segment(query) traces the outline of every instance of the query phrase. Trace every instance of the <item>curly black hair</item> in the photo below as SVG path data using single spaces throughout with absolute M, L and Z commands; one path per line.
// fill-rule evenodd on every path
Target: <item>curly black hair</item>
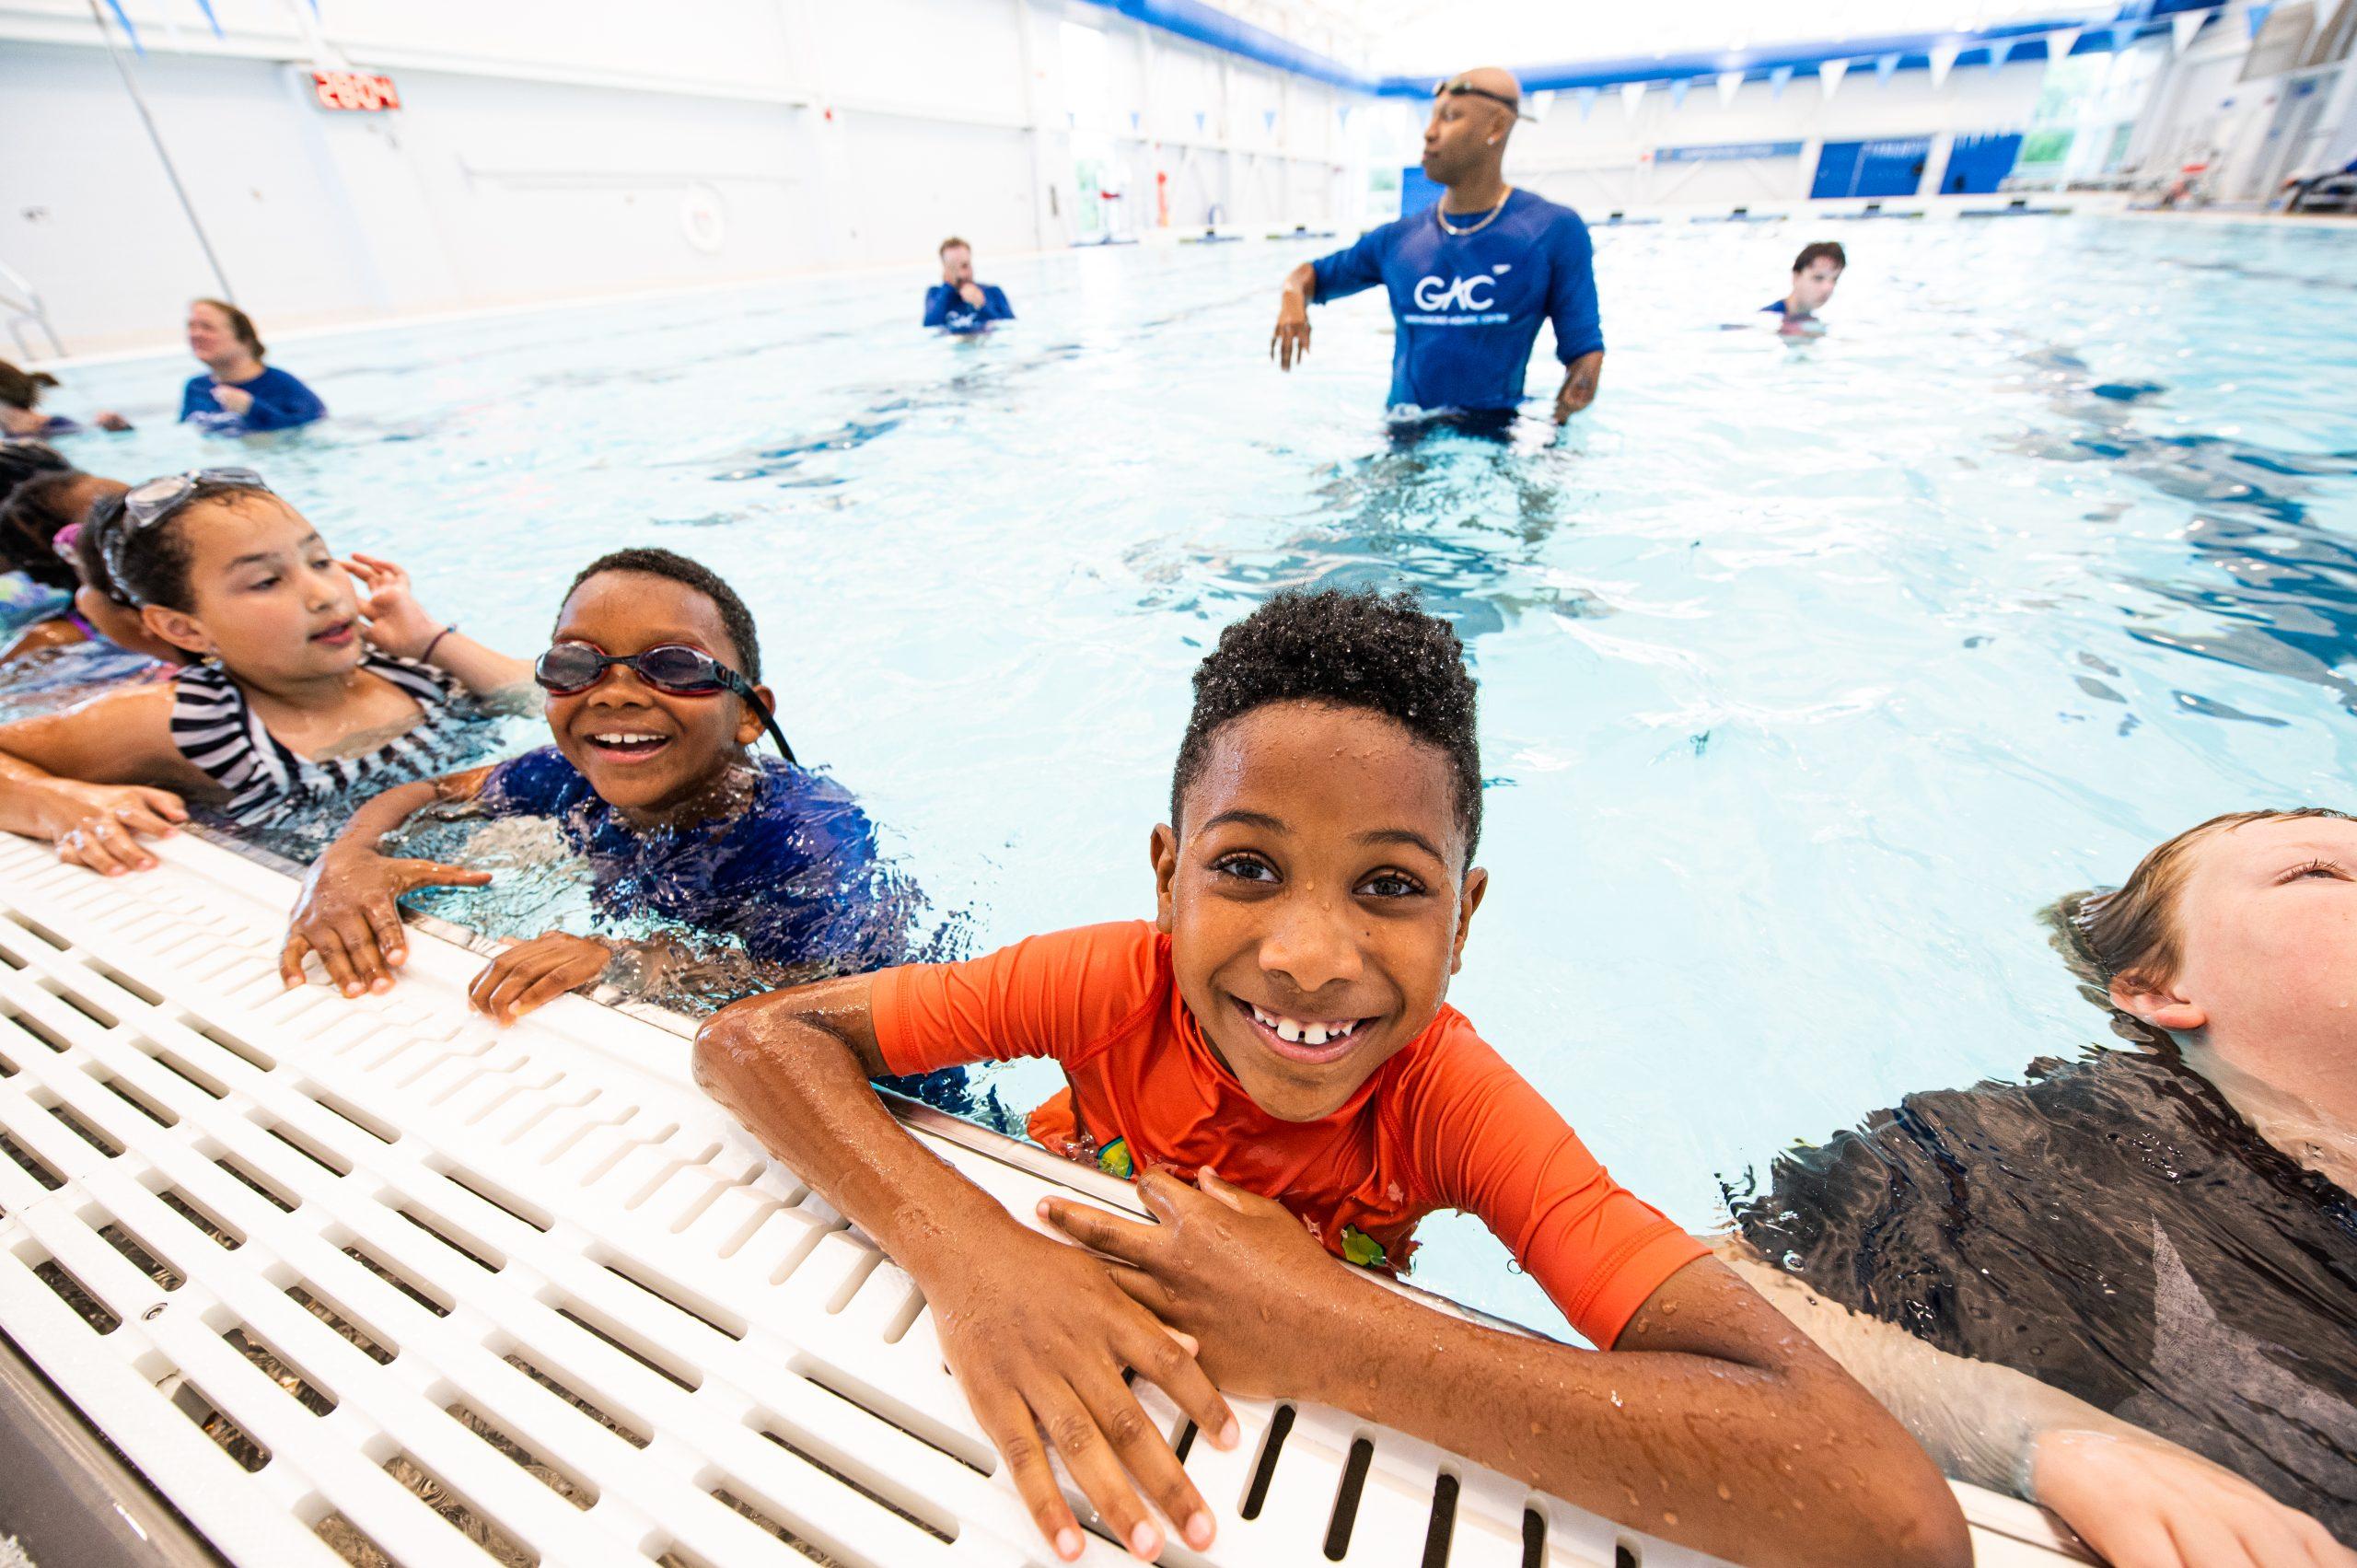
M 1454 774 L 1456 813 L 1469 866 L 1478 841 L 1481 816 L 1481 777 L 1476 725 L 1476 683 L 1466 668 L 1464 646 L 1449 623 L 1422 610 L 1412 593 L 1283 590 L 1221 633 L 1216 648 L 1199 664 L 1193 678 L 1195 702 L 1174 768 L 1171 805 L 1173 827 L 1180 821 L 1182 796 L 1206 765 L 1214 735 L 1228 723 L 1271 703 L 1305 701 L 1367 710 L 1394 719 L 1417 738 L 1446 754 Z
M 723 578 L 698 562 L 670 551 L 648 546 L 612 552 L 582 569 L 565 590 L 566 601 L 589 577 L 607 573 L 639 573 L 675 581 L 713 600 L 747 679 L 757 683 L 761 679 L 761 656 L 753 618 L 741 598 Z

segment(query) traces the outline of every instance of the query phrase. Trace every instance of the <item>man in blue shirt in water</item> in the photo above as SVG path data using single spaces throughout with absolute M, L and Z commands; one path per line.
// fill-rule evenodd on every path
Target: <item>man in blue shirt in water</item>
M 1306 354 L 1311 334 L 1306 308 L 1383 284 L 1387 290 L 1397 323 L 1390 401 L 1394 408 L 1510 416 L 1522 401 L 1528 357 L 1542 317 L 1554 325 L 1557 355 L 1567 369 L 1552 412 L 1559 425 L 1593 402 L 1604 356 L 1588 233 L 1575 212 L 1507 185 L 1501 175 L 1504 144 L 1519 115 L 1519 82 L 1504 70 L 1483 67 L 1439 83 L 1423 140 L 1422 170 L 1447 189 L 1438 203 L 1371 231 L 1352 247 L 1295 268 L 1286 281 L 1271 351 L 1284 370 Z
M 922 326 L 942 328 L 955 334 L 981 332 L 998 320 L 1012 320 L 1015 315 L 1003 291 L 995 285 L 981 285 L 974 281 L 971 248 L 961 238 L 950 237 L 938 249 L 945 281 L 928 289 Z

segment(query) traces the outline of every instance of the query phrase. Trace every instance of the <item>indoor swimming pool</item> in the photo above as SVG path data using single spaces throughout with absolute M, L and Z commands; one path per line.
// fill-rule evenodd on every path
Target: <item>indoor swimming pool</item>
M 1970 220 L 1631 225 L 1596 232 L 1608 356 L 1596 405 L 1561 435 L 1532 420 L 1509 443 L 1386 429 L 1389 318 L 1373 295 L 1319 309 L 1307 366 L 1284 377 L 1266 354 L 1282 276 L 1332 241 L 1264 241 L 978 259 L 1019 318 L 984 340 L 938 339 L 916 328 L 924 268 L 273 341 L 273 359 L 321 390 L 334 417 L 296 436 L 226 443 L 172 424 L 179 357 L 69 368 L 57 408 L 121 407 L 140 428 L 66 443 L 80 466 L 129 480 L 208 463 L 252 463 L 340 549 L 399 559 L 431 609 L 502 649 L 537 652 L 572 573 L 608 549 L 657 543 L 705 560 L 751 602 L 785 733 L 864 799 L 938 940 L 978 951 L 1036 931 L 1152 912 L 1146 833 L 1163 817 L 1191 668 L 1221 626 L 1288 585 L 1403 585 L 1457 624 L 1481 681 L 1490 889 L 1451 998 L 1562 1110 L 1620 1179 L 1697 1230 L 1724 1223 L 1724 1191 L 1796 1139 L 1816 1142 L 1915 1089 L 2002 1077 L 2107 1038 L 2039 918 L 2062 895 L 2118 879 L 2149 844 L 2218 810 L 2346 800 L 2357 691 L 2357 251 L 2319 230 L 2043 216 Z M 1562 1321 L 1478 1225 L 1430 1222 L 1414 1283 L 1543 1328 Z M 1824 338 L 1795 343 L 1758 325 L 1802 242 L 1829 236 L 1850 247 Z M 435 913 L 493 932 L 519 929 L 497 890 L 433 899 Z M 1054 1087 L 1055 1067 L 1031 1063 L 992 1080 L 1018 1110 Z M 1542 356 L 1530 382 L 1541 412 L 1555 381 Z

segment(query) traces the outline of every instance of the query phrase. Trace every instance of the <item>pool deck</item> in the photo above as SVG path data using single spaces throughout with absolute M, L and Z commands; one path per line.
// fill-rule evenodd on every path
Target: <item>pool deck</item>
M 41 1502 L 0 1512 L 41 1561 L 198 1562 L 208 1549 L 234 1564 L 461 1563 L 994 1565 L 1043 1562 L 1046 1553 L 944 1365 L 913 1282 L 692 1087 L 686 1021 L 570 995 L 505 1030 L 464 1006 L 480 956 L 429 922 L 394 993 L 348 1003 L 323 985 L 284 992 L 274 969 L 294 884 L 284 873 L 190 835 L 162 845 L 163 868 L 113 880 L 57 863 L 44 846 L 0 835 L 0 1459 Z M 1233 1454 L 1193 1443 L 1182 1456 L 1220 1526 L 1212 1551 L 1167 1551 L 1175 1566 L 1303 1564 L 1691 1568 L 1711 1559 L 1639 1536 L 1416 1440 L 1316 1406 L 1237 1400 L 1246 1440 Z M 917 1137 L 1028 1222 L 1038 1196 L 1058 1191 L 1134 1210 L 1127 1186 L 920 1107 L 906 1108 Z M 2084 1562 L 2035 1507 L 1959 1486 L 1984 1568 Z M 1092 1532 L 1084 1562 L 1108 1568 L 1128 1556 Z M 1182 1442 L 1186 1423 L 1149 1388 L 1147 1407 Z

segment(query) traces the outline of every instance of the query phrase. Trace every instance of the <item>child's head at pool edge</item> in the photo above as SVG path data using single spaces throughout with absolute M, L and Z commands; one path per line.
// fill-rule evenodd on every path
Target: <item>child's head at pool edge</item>
M 195 658 L 215 657 L 229 673 L 255 686 L 275 690 L 346 678 L 366 658 L 356 589 L 317 531 L 290 504 L 260 484 L 203 478 L 147 519 L 125 517 L 108 529 L 110 579 L 138 609 L 145 628 L 157 639 Z
M 545 713 L 555 744 L 603 800 L 625 810 L 657 815 L 693 807 L 719 785 L 764 734 L 763 715 L 733 691 L 685 694 L 663 691 L 619 664 L 583 691 L 545 694 Z M 552 640 L 586 644 L 608 656 L 632 656 L 668 644 L 696 648 L 744 677 L 766 709 L 773 700 L 760 681 L 760 652 L 752 617 L 739 596 L 721 577 L 698 563 L 668 550 L 639 548 L 614 552 L 588 564 L 569 586 Z
M 1175 981 L 1211 1047 L 1262 1109 L 1287 1121 L 1311 1121 L 1336 1110 L 1437 1015 L 1487 878 L 1471 865 L 1481 811 L 1475 687 L 1453 629 L 1418 609 L 1411 595 L 1283 592 L 1225 632 L 1194 674 L 1195 705 L 1174 769 L 1171 823 L 1154 831 L 1159 927 L 1171 936 Z
M 2200 1040 L 2215 1060 L 2265 1086 L 2277 1096 L 2342 1128 L 2357 1127 L 2357 820 L 2327 807 L 2229 812 L 2189 829 L 2147 854 L 2119 889 L 2081 905 L 2079 932 L 2115 1006 L 2156 1028 Z

